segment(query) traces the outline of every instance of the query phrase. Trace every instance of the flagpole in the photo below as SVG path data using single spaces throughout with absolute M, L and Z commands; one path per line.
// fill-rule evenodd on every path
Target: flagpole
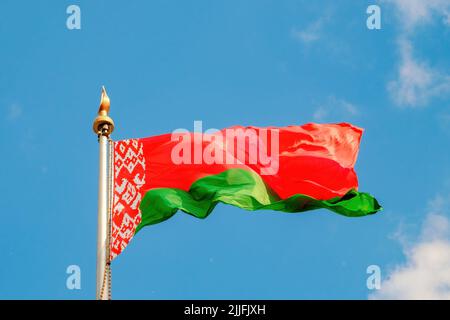
M 110 101 L 108 96 L 104 87 L 102 87 L 101 101 L 98 114 L 94 121 L 93 128 L 98 137 L 99 147 L 99 169 L 98 192 L 98 218 L 97 241 L 96 287 L 96 300 L 106 300 L 110 299 L 110 275 L 109 242 L 109 221 L 110 186 L 108 158 L 109 160 L 109 137 L 114 129 L 114 122 L 108 115 L 110 108 Z

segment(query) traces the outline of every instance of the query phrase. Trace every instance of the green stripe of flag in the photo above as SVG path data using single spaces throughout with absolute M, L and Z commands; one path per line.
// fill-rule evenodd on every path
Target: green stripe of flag
M 219 202 L 232 205 L 240 208 L 252 211 L 257 210 L 271 210 L 291 213 L 323 208 L 348 217 L 358 217 L 373 214 L 383 209 L 374 197 L 369 194 L 352 190 L 343 196 L 325 200 L 318 200 L 302 194 L 297 194 L 283 200 L 266 185 L 261 177 L 253 171 L 235 168 L 227 170 L 221 173 L 204 177 L 193 183 L 188 192 L 174 188 L 157 188 L 149 190 L 145 195 L 140 205 L 142 220 L 136 230 L 137 233 L 142 227 L 158 223 L 168 219 L 179 210 L 183 211 L 198 218 L 206 218 Z

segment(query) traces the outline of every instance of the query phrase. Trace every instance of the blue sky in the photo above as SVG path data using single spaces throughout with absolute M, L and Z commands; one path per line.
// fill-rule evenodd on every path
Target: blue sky
M 42 1 L 36 2 L 3 0 L 0 5 L 0 172 L 1 255 L 0 262 L 0 298 L 91 299 L 95 297 L 98 144 L 91 127 L 98 106 L 101 84 L 107 87 L 116 128 L 112 139 L 152 136 L 179 128 L 193 129 L 193 120 L 202 120 L 205 128 L 219 128 L 235 125 L 286 125 L 313 122 L 351 122 L 365 129 L 357 165 L 361 190 L 374 194 L 386 210 L 377 215 L 359 219 L 348 219 L 323 210 L 294 215 L 265 212 L 251 213 L 220 204 L 207 220 L 198 220 L 184 214 L 143 230 L 113 263 L 113 299 L 214 299 L 218 298 L 259 299 L 358 299 L 394 297 L 450 297 L 448 276 L 450 179 L 450 0 L 426 1 L 413 0 L 279 1 Z M 382 289 L 374 293 L 366 287 L 366 267 L 376 264 L 382 269 Z M 382 30 L 368 30 L 366 9 L 369 4 L 381 5 Z M 81 290 L 66 289 L 66 267 L 73 264 L 81 267 Z M 68 30 L 66 8 L 73 3 L 81 8 L 81 30 Z

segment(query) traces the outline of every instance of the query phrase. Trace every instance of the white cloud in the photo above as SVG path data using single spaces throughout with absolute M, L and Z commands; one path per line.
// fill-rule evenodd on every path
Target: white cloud
M 411 42 L 405 39 L 399 41 L 399 45 L 401 58 L 397 73 L 397 78 L 388 83 L 388 89 L 392 97 L 397 105 L 405 107 L 414 107 L 427 105 L 432 98 L 437 97 L 450 92 L 450 76 L 441 74 L 437 71 L 428 66 L 426 62 L 417 60 L 413 55 Z
M 450 25 L 450 0 L 387 0 L 387 2 L 394 4 L 398 11 L 399 17 L 405 29 L 412 32 L 417 26 L 426 24 L 431 22 L 435 16 L 439 16 L 445 24 Z
M 450 26 L 450 0 L 384 0 L 388 3 L 393 4 L 397 11 L 398 17 L 401 25 L 398 44 L 400 56 L 396 79 L 389 82 L 387 87 L 390 94 L 396 104 L 402 107 L 411 107 L 426 106 L 433 98 L 445 96 L 450 92 L 450 76 L 430 67 L 427 62 L 418 60 L 414 55 L 413 36 L 416 29 L 421 26 L 425 26 L 433 22 L 438 18 L 442 20 L 443 24 Z
M 302 41 L 304 43 L 310 43 L 315 41 L 319 39 L 320 37 L 318 30 L 313 30 L 309 29 L 303 30 L 298 30 L 294 28 L 293 28 L 291 32 L 293 37 L 298 40 Z
M 418 240 L 411 245 L 403 244 L 404 248 L 404 252 L 407 260 L 404 264 L 396 266 L 388 276 L 381 284 L 381 289 L 368 297 L 371 299 L 450 299 L 450 222 L 447 216 L 450 203 L 450 197 L 437 196 L 430 204 L 426 220 L 422 228 L 421 234 Z
M 318 40 L 322 37 L 322 32 L 323 26 L 327 21 L 329 16 L 325 16 L 318 19 L 310 24 L 305 28 L 300 30 L 301 29 L 293 28 L 291 30 L 291 34 L 293 38 L 298 40 L 302 42 L 303 43 L 308 44 L 314 42 Z
M 357 106 L 343 99 L 339 99 L 331 95 L 326 102 L 318 106 L 313 115 L 314 120 L 319 121 L 331 120 L 336 121 L 346 121 L 350 117 L 354 117 L 358 115 L 359 111 Z

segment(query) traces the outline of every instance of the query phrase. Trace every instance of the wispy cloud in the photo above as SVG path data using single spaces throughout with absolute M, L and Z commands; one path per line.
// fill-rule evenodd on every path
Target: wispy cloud
M 317 121 L 345 121 L 358 115 L 359 113 L 359 108 L 355 105 L 343 99 L 339 99 L 334 96 L 330 96 L 324 103 L 322 103 L 317 107 L 312 116 Z
M 368 297 L 371 299 L 450 299 L 450 222 L 448 218 L 450 201 L 450 197 L 437 196 L 430 202 L 426 220 L 423 225 L 420 237 L 414 244 L 406 244 L 403 237 L 400 238 L 407 259 L 406 263 L 396 266 L 388 276 L 386 280 L 382 282 L 381 289 Z
M 450 26 L 450 0 L 384 0 L 396 7 L 398 19 L 401 25 L 397 42 L 400 56 L 396 79 L 390 81 L 387 86 L 389 92 L 396 105 L 403 107 L 415 107 L 428 105 L 433 98 L 445 96 L 450 92 L 450 76 L 442 73 L 431 67 L 427 61 L 421 61 L 414 56 L 414 44 L 413 40 L 415 31 L 418 27 L 423 26 L 435 21 L 436 18 L 441 19 L 443 24 Z
M 329 20 L 328 15 L 321 17 L 314 21 L 304 28 L 300 29 L 301 28 L 291 28 L 291 36 L 295 39 L 305 44 L 308 44 L 316 41 L 320 39 L 323 35 L 322 31 L 325 23 Z
M 406 31 L 413 31 L 418 26 L 432 22 L 435 16 L 441 18 L 444 24 L 450 25 L 450 0 L 387 0 L 386 2 L 394 4 L 397 9 L 399 18 Z
M 412 50 L 412 44 L 409 40 L 403 39 L 399 41 L 400 63 L 397 73 L 397 78 L 388 83 L 388 89 L 391 96 L 397 105 L 404 107 L 415 107 L 427 105 L 432 98 L 438 97 L 446 94 L 450 92 L 450 76 L 442 74 L 432 68 L 424 61 L 420 61 L 414 57 Z
M 316 41 L 321 38 L 320 37 L 320 27 L 316 24 L 315 24 L 303 30 L 299 30 L 295 28 L 292 28 L 291 33 L 291 34 L 295 39 L 299 40 L 304 43 L 310 43 Z

